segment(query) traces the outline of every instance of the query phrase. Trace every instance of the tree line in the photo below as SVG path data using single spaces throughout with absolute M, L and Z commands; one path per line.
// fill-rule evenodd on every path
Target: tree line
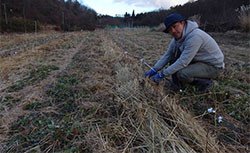
M 250 5 L 250 0 L 199 0 L 195 1 L 191 0 L 183 5 L 172 6 L 171 8 L 167 10 L 161 9 L 152 12 L 137 14 L 135 20 L 134 25 L 139 25 L 156 26 L 163 22 L 166 16 L 172 13 L 178 13 L 182 14 L 183 17 L 188 19 L 189 18 L 194 16 L 198 17 L 200 23 L 200 27 L 206 30 L 207 31 L 215 31 L 219 32 L 231 30 L 240 28 L 239 21 L 239 17 L 238 19 L 239 13 L 235 11 L 235 10 L 243 5 Z
M 93 30 L 96 28 L 97 18 L 97 13 L 92 9 L 85 6 L 81 4 L 76 0 L 66 0 L 68 1 L 60 0 L 0 0 L 1 4 L 1 29 L 3 31 L 14 30 L 20 26 L 18 30 L 26 29 L 26 30 L 30 31 L 34 30 L 29 28 L 30 24 L 37 22 L 41 24 L 57 25 L 58 30 L 63 30 L 68 31 L 85 29 L 83 30 Z M 34 28 L 32 24 L 31 27 Z
M 148 26 L 152 27 L 157 26 L 163 22 L 166 16 L 172 13 L 178 13 L 182 14 L 184 18 L 196 17 L 199 21 L 200 27 L 207 31 L 218 31 L 216 32 L 231 30 L 240 28 L 238 15 L 240 14 L 235 10 L 243 5 L 250 5 L 250 0 L 196 0 L 198 1 L 191 0 L 183 5 L 172 6 L 170 9 L 160 9 L 155 11 L 143 13 L 135 14 L 135 9 L 131 14 L 126 11 L 123 17 L 114 17 L 106 15 L 99 15 L 92 9 L 81 4 L 76 0 L 5 0 L 0 0 L 1 6 L 0 15 L 1 31 L 15 31 L 14 27 L 18 29 L 18 24 L 22 31 L 29 31 L 28 29 L 34 30 L 35 25 L 47 24 L 56 25 L 57 30 L 73 31 L 74 30 L 93 30 L 97 28 L 103 28 L 106 26 Z

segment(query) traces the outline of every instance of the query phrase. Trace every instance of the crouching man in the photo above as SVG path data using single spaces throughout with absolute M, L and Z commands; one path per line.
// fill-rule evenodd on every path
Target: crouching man
M 197 23 L 192 21 L 183 19 L 181 15 L 177 14 L 172 14 L 167 16 L 164 22 L 166 28 L 164 31 L 165 33 L 169 33 L 173 38 L 167 50 L 158 62 L 154 65 L 153 69 L 148 72 L 145 72 L 145 76 L 149 78 L 153 76 L 153 81 L 158 83 L 166 77 L 168 76 L 172 76 L 172 80 L 174 84 L 173 88 L 178 90 L 182 88 L 187 83 L 198 87 L 198 92 L 201 93 L 206 91 L 211 88 L 213 84 L 213 80 L 219 77 L 224 68 L 224 56 L 218 45 L 214 39 L 210 35 L 198 28 Z M 166 69 L 162 69 L 167 65 L 169 65 Z

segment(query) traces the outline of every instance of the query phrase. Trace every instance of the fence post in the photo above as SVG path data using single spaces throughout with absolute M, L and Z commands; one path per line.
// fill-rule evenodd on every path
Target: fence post
M 25 0 L 24 0 L 23 4 L 24 2 L 23 6 L 23 10 L 24 22 L 24 28 L 25 34 L 27 32 L 26 19 L 26 17 L 25 12 L 26 14 L 25 5 Z
M 63 10 L 62 15 L 62 26 L 64 32 L 65 30 L 65 15 Z
M 37 34 L 37 21 L 35 21 L 35 34 Z
M 7 26 L 8 23 L 7 15 L 6 8 L 6 4 L 3 4 L 4 8 L 5 16 L 5 22 Z

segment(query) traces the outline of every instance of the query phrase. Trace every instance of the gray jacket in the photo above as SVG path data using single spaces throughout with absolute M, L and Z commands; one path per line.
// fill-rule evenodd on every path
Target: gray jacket
M 205 32 L 198 28 L 198 26 L 196 22 L 194 22 L 187 20 L 186 25 L 185 25 L 181 39 L 178 40 L 172 39 L 168 49 L 162 57 L 154 66 L 154 67 L 157 71 L 161 69 L 169 63 L 176 56 L 178 48 L 181 53 L 180 57 L 172 64 L 170 66 L 163 70 L 164 75 L 171 75 L 175 73 L 181 69 L 186 67 L 192 62 L 201 62 L 209 64 L 219 68 L 224 68 L 224 56 L 218 45 L 212 37 Z

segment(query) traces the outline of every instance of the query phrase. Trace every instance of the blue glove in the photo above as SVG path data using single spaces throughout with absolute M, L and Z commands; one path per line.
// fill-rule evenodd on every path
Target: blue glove
M 155 75 L 156 73 L 157 75 L 157 72 L 155 68 L 154 68 L 149 71 L 144 73 L 145 76 L 149 78 Z
M 160 81 L 166 76 L 162 73 L 164 72 L 162 70 L 161 72 L 156 74 L 153 78 L 153 81 L 158 84 L 160 83 Z

